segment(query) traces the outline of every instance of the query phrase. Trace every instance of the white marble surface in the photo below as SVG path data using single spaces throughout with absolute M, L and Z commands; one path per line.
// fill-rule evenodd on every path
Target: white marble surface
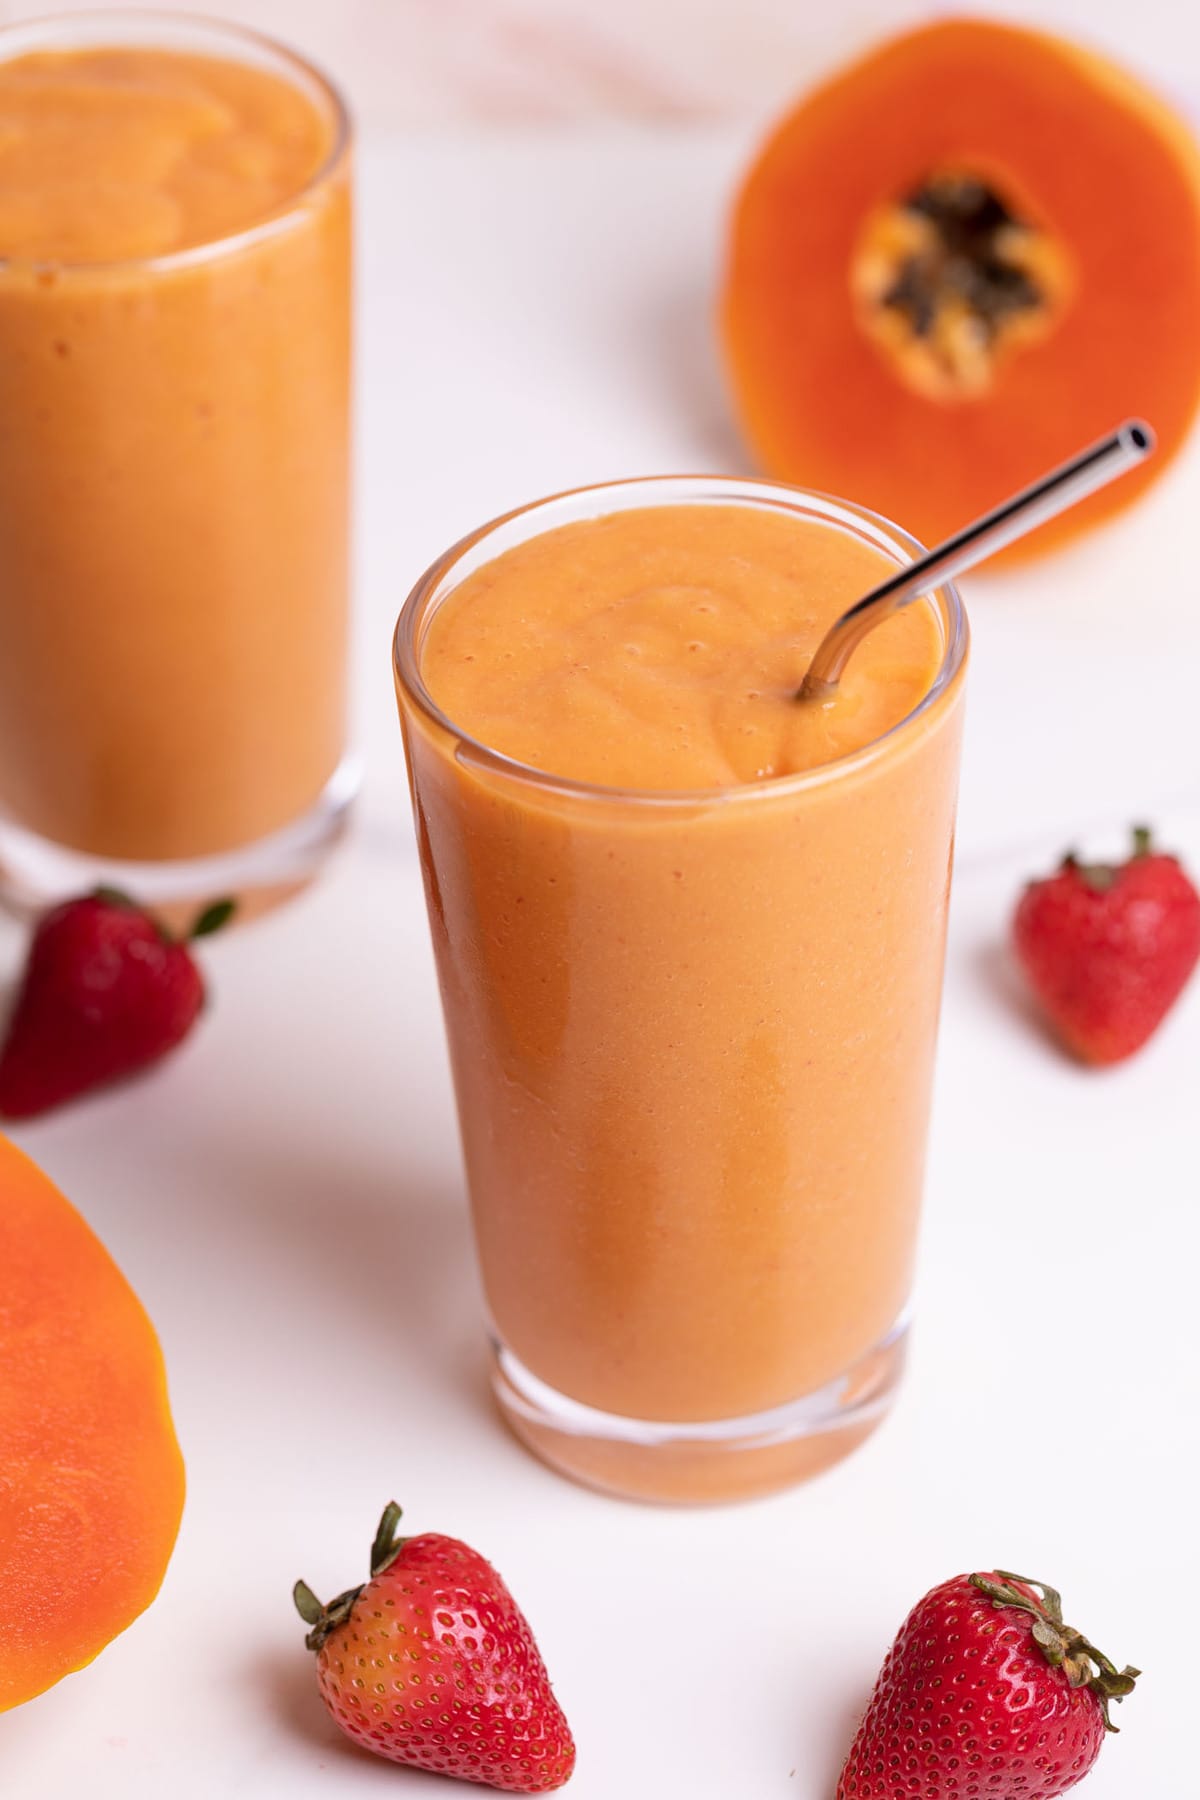
M 463 1534 L 496 1560 L 531 1614 L 581 1748 L 572 1800 L 830 1800 L 837 1765 L 891 1632 L 922 1590 L 955 1571 L 998 1561 L 1060 1584 L 1073 1617 L 1113 1654 L 1148 1671 L 1087 1789 L 1090 1800 L 1190 1793 L 1195 1786 L 1179 1573 L 1191 1560 L 1197 1442 L 1194 1272 L 1200 1252 L 1196 1071 L 1200 1050 L 1200 983 L 1148 1052 L 1123 1070 L 1090 1075 L 1060 1060 L 1026 1015 L 1003 953 L 1006 920 L 1021 879 L 1083 833 L 1088 850 L 1117 849 L 1127 820 L 1148 815 L 1200 870 L 1196 454 L 1131 518 L 1024 577 L 971 584 L 976 650 L 913 1377 L 892 1420 L 859 1455 L 813 1486 L 736 1510 L 654 1511 L 607 1501 L 565 1484 L 528 1458 L 493 1419 L 482 1384 L 475 1290 L 433 980 L 389 684 L 389 625 L 411 578 L 458 531 L 514 502 L 571 483 L 642 471 L 739 466 L 714 367 L 707 313 L 723 206 L 747 133 L 725 128 L 372 140 L 364 158 L 360 715 L 371 770 L 357 838 L 325 882 L 294 906 L 207 949 L 216 1001 L 202 1031 L 154 1077 L 15 1134 L 85 1210 L 137 1285 L 161 1330 L 191 1485 L 182 1536 L 159 1601 L 89 1669 L 0 1721 L 0 1771 L 13 1800 L 323 1800 L 450 1791 L 344 1748 L 321 1712 L 288 1591 L 298 1573 L 326 1591 L 354 1578 L 381 1503 L 394 1491 L 414 1526 Z M 0 968 L 16 968 L 17 934 L 0 929 Z
M 745 113 L 766 117 L 819 75 L 883 35 L 935 15 L 938 9 L 916 0 L 844 0 L 821 6 L 806 0 L 225 0 L 201 7 L 188 0 L 154 0 L 151 10 L 213 12 L 287 40 L 324 64 L 346 87 L 361 118 L 372 127 L 471 120 L 565 122 L 613 117 L 700 120 Z M 1041 0 L 1023 9 L 1028 20 L 1116 52 L 1155 81 L 1183 92 L 1200 90 L 1200 11 L 1183 0 Z M 101 10 L 107 0 L 0 0 L 0 22 L 68 10 Z M 973 0 L 971 13 L 1010 17 L 1016 10 L 1004 0 Z

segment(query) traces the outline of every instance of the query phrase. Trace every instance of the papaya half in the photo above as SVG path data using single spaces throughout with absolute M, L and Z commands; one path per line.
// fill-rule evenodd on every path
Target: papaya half
M 169 1410 L 163 1361 L 154 1329 L 131 1287 L 92 1230 L 44 1174 L 6 1139 L 0 1136 L 0 1712 L 31 1698 L 90 1661 L 151 1602 L 160 1587 L 176 1537 L 184 1498 L 183 1466 Z
M 1146 417 L 1157 433 L 1159 455 L 1005 552 L 1009 561 L 1044 550 L 1130 502 L 1160 474 L 1186 437 L 1200 399 L 1200 153 L 1186 125 L 1164 102 L 1110 61 L 1040 32 L 979 20 L 950 18 L 887 41 L 799 102 L 763 145 L 735 202 L 719 322 L 734 407 L 751 450 L 768 474 L 869 505 L 928 543 L 948 534 L 1129 416 Z

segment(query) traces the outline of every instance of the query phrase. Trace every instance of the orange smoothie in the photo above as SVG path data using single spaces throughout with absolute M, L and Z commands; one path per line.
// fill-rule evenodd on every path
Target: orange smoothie
M 663 1469 L 693 1426 L 776 1412 L 870 1369 L 904 1313 L 912 1271 L 939 1000 L 958 760 L 962 655 L 944 597 L 910 607 L 866 640 L 832 704 L 798 704 L 794 690 L 826 625 L 905 557 L 904 544 L 834 523 L 784 489 L 777 504 L 736 503 L 743 484 L 725 483 L 724 503 L 654 505 L 655 482 L 625 507 L 529 536 L 486 559 L 486 533 L 462 579 L 451 565 L 399 651 L 402 712 L 484 1284 L 497 1339 L 522 1372 L 577 1408 L 680 1430 L 661 1433 Z M 642 1468 L 654 1450 L 583 1450 L 602 1427 L 576 1417 L 563 1443 L 539 1439 L 534 1407 L 516 1427 L 563 1467 L 624 1491 L 712 1497 L 794 1478 L 800 1464 L 786 1456 L 714 1474 L 702 1455 L 659 1483 Z
M 158 23 L 148 13 L 138 29 L 174 41 L 191 35 L 201 48 L 118 42 L 64 43 L 61 21 L 49 47 L 27 47 L 40 26 L 0 33 L 0 815 L 54 845 L 106 859 L 197 859 L 251 844 L 295 821 L 318 801 L 342 759 L 345 735 L 350 244 L 350 177 L 344 116 L 332 90 L 288 55 L 218 25 Z M 105 22 L 79 18 L 68 25 L 102 37 Z

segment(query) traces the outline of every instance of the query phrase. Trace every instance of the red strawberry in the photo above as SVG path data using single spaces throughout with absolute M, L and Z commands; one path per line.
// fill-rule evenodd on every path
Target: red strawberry
M 303 1581 L 294 1588 L 295 1605 L 310 1628 L 305 1644 L 317 1653 L 318 1682 L 323 1700 L 338 1726 L 360 1746 L 389 1760 L 518 1793 L 541 1793 L 560 1787 L 574 1771 L 575 1750 L 569 1727 L 554 1695 L 529 1625 L 494 1567 L 461 1541 L 437 1534 L 395 1538 L 401 1510 L 393 1501 L 384 1511 L 371 1553 L 371 1580 L 322 1606 Z
M 34 1115 L 153 1063 L 182 1040 L 204 1003 L 204 984 L 185 942 L 170 939 L 157 924 L 125 897 L 108 889 L 64 903 L 41 918 L 33 937 L 22 984 L 0 1054 L 0 1115 L 12 1118 Z M 234 903 L 224 900 L 204 910 L 188 936 L 205 935 L 219 928 L 231 915 Z
M 839 1781 L 837 1800 L 1038 1800 L 1063 1794 L 1089 1772 L 1110 1724 L 1107 1706 L 1132 1691 L 1139 1670 L 1120 1671 L 1063 1621 L 1059 1593 L 1043 1584 L 1000 1571 L 954 1578 L 928 1593 L 908 1615 L 885 1661 Z
M 1067 1046 L 1086 1063 L 1110 1064 L 1129 1056 L 1147 1041 L 1179 996 L 1200 957 L 1200 895 L 1175 857 L 1152 850 L 1149 830 L 1134 829 L 1132 857 L 1120 865 L 1085 865 L 1069 854 L 1054 875 L 1028 885 L 1013 919 L 1016 953 L 1034 989 Z

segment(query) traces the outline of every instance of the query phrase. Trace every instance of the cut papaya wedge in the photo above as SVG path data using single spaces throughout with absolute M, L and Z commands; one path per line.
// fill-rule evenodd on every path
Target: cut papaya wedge
M 184 1495 L 183 1465 L 170 1414 L 162 1355 L 153 1327 L 129 1284 L 93 1231 L 44 1174 L 6 1139 L 0 1136 L 0 1711 L 25 1701 L 87 1663 L 150 1604 L 160 1587 L 176 1538 Z
M 1157 433 L 1160 453 L 1139 471 L 1088 499 L 1004 554 L 1011 561 L 1042 551 L 1126 505 L 1158 477 L 1186 436 L 1200 399 L 1200 159 L 1190 131 L 1169 107 L 1120 68 L 1085 50 L 1040 33 L 980 20 L 950 18 L 889 41 L 803 99 L 770 136 L 748 173 L 735 207 L 721 307 L 722 339 L 735 408 L 755 459 L 771 476 L 840 494 L 871 506 L 928 543 L 945 536 L 1129 415 L 1146 417 Z

